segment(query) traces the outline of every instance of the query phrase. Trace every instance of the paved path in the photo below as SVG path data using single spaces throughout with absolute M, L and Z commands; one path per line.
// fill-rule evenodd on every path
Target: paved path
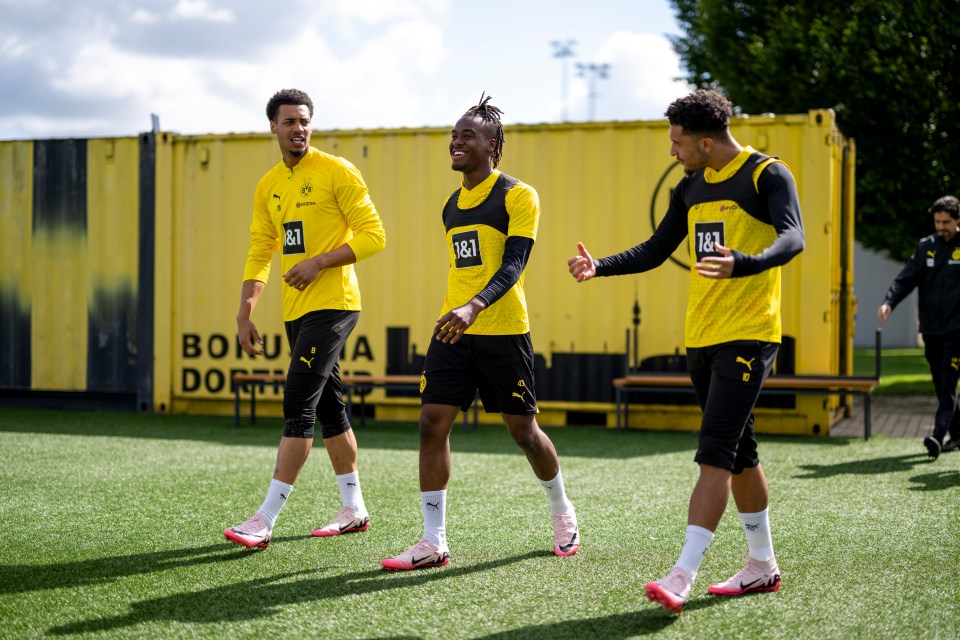
M 872 424 L 871 435 L 883 435 L 891 437 L 914 438 L 922 438 L 932 433 L 934 419 L 937 403 L 935 396 L 929 395 L 890 396 L 874 395 L 871 402 Z M 830 430 L 830 436 L 863 436 L 863 402 L 861 398 L 855 398 L 853 405 L 852 415 L 836 423 Z

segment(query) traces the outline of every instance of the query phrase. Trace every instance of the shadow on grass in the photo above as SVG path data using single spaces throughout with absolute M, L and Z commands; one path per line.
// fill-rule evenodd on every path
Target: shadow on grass
M 377 593 L 390 590 L 422 586 L 436 581 L 452 579 L 490 570 L 536 558 L 553 558 L 551 551 L 537 550 L 523 554 L 462 567 L 395 573 L 380 569 L 333 575 L 319 575 L 335 571 L 336 566 L 288 573 L 240 583 L 230 584 L 200 591 L 184 593 L 132 603 L 127 615 L 78 621 L 48 628 L 48 635 L 66 635 L 127 628 L 151 621 L 165 621 L 206 624 L 252 620 L 275 615 L 288 606 L 323 600 Z
M 123 577 L 147 574 L 179 567 L 228 562 L 244 558 L 255 551 L 247 550 L 228 542 L 224 541 L 218 544 L 149 553 L 135 554 L 44 565 L 0 565 L 0 595 L 64 588 L 71 588 L 104 584 Z M 273 544 L 312 538 L 308 535 L 277 537 L 273 539 Z
M 230 417 L 101 412 L 77 412 L 17 409 L 5 413 L 0 432 L 31 433 L 73 436 L 91 436 L 200 441 L 229 445 L 276 447 L 282 434 L 282 422 L 279 418 L 263 420 L 264 425 L 235 427 Z M 693 432 L 644 431 L 618 431 L 597 427 L 544 428 L 562 456 L 574 456 L 618 459 L 696 450 L 697 436 Z M 360 448 L 417 451 L 419 447 L 418 425 L 410 423 L 390 423 L 367 421 L 366 426 L 354 428 Z M 465 432 L 458 421 L 451 432 L 451 446 L 454 452 L 508 454 L 520 451 L 503 425 L 481 425 L 478 429 Z
M 946 470 L 936 472 L 923 474 L 911 477 L 909 481 L 918 485 L 909 487 L 911 491 L 938 491 L 958 487 L 960 487 L 960 471 L 956 470 Z
M 531 638 L 602 638 L 606 640 L 617 640 L 660 632 L 677 621 L 680 617 L 668 613 L 658 605 L 648 602 L 649 606 L 639 611 L 535 625 L 495 633 L 474 638 L 474 640 L 527 640 Z M 720 598 L 702 598 L 692 600 L 685 605 L 683 615 L 690 615 L 690 612 L 720 604 Z
M 906 455 L 879 458 L 855 460 L 827 465 L 799 465 L 799 468 L 807 472 L 806 475 L 798 475 L 794 477 L 801 479 L 816 479 L 833 477 L 841 475 L 871 475 L 901 472 L 912 470 L 916 465 L 929 463 L 930 459 L 926 454 L 910 454 Z
M 263 425 L 234 427 L 231 417 L 211 416 L 194 416 L 144 413 L 71 411 L 19 409 L 4 410 L 4 418 L 0 426 L 0 432 L 140 438 L 163 440 L 193 440 L 215 442 L 226 444 L 277 446 L 282 432 L 281 420 L 263 419 Z

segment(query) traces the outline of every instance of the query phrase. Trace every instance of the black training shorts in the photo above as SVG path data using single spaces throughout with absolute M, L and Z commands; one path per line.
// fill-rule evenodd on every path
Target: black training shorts
M 358 322 L 360 312 L 341 310 L 321 310 L 308 313 L 296 320 L 286 322 L 285 326 L 292 353 L 284 393 L 284 418 L 302 415 L 315 410 L 317 419 L 323 426 L 343 424 L 346 420 L 339 367 L 339 357 L 350 333 Z
M 688 368 L 695 392 L 703 413 L 695 462 L 707 464 L 739 473 L 745 468 L 756 467 L 759 463 L 755 433 L 753 410 L 765 379 L 769 376 L 779 347 L 776 343 L 746 340 L 729 342 L 707 347 L 687 349 Z
M 479 393 L 485 412 L 515 415 L 533 414 L 538 412 L 534 388 L 534 355 L 530 334 L 519 335 L 463 335 L 458 342 L 451 344 L 431 339 L 426 354 L 421 382 L 421 404 L 455 405 L 466 411 Z

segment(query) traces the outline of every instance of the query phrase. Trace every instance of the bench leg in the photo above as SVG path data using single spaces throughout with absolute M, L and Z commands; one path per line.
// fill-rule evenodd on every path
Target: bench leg
M 617 431 L 620 431 L 620 409 L 621 411 L 620 402 L 621 398 L 620 397 L 620 389 L 617 389 Z
M 864 437 L 865 441 L 869 440 L 872 428 L 871 405 L 871 394 L 864 394 Z
M 234 402 L 234 426 L 239 428 L 240 424 L 240 386 L 241 386 L 238 382 L 235 387 Z
M 250 417 L 250 424 L 253 425 L 255 424 L 256 388 L 256 386 L 254 383 L 251 387 Z
M 469 416 L 472 411 L 472 430 L 476 431 L 478 427 L 478 397 L 475 397 L 469 408 L 463 411 L 463 429 L 466 434 L 471 429 L 468 421 Z

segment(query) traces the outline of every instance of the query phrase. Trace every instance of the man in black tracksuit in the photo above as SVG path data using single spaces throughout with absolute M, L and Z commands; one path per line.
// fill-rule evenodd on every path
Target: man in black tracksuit
M 960 202 L 955 196 L 944 196 L 934 202 L 930 209 L 937 232 L 922 239 L 910 260 L 892 283 L 878 311 L 878 320 L 882 326 L 892 310 L 916 287 L 919 291 L 919 328 L 924 340 L 924 350 L 930 369 L 939 404 L 936 414 L 933 434 L 923 440 L 931 458 L 937 458 L 940 453 L 956 449 L 960 440 L 960 407 L 958 403 L 957 384 L 960 377 L 960 235 L 957 230 L 960 217 Z M 949 431 L 950 441 L 943 442 Z

